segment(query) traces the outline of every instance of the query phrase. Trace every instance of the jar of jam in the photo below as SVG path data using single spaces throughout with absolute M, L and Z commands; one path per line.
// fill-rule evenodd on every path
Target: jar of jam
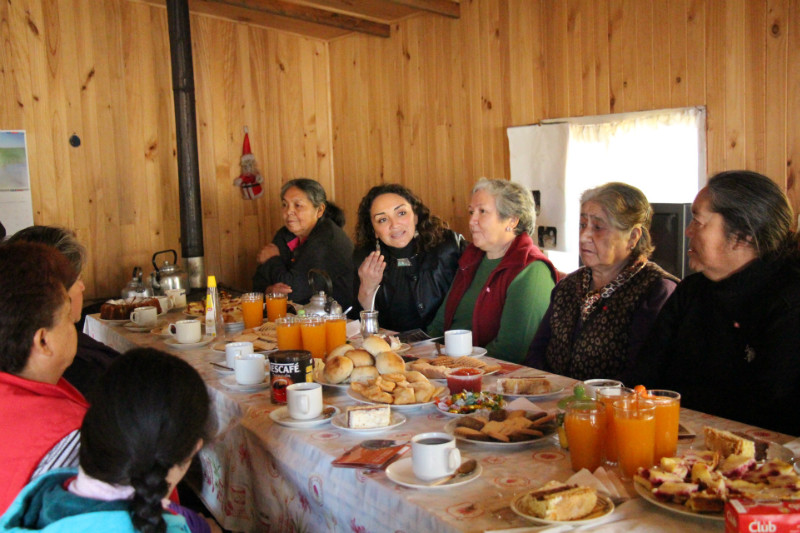
M 269 354 L 270 366 L 271 398 L 273 403 L 283 404 L 287 403 L 286 394 L 286 387 L 295 383 L 313 382 L 313 366 L 311 352 L 304 350 L 279 350 Z
M 482 378 L 485 372 L 481 369 L 473 368 L 457 368 L 447 374 L 447 384 L 451 395 L 466 391 L 467 392 L 480 393 L 482 389 Z

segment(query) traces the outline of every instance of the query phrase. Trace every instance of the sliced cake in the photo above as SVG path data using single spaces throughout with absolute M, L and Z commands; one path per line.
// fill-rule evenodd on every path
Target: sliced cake
M 597 502 L 597 497 L 595 489 L 588 487 L 582 487 L 574 485 L 566 485 L 556 481 L 551 481 L 539 489 L 525 494 L 517 500 L 517 506 L 522 512 L 548 520 L 576 520 L 588 515 L 594 508 Z

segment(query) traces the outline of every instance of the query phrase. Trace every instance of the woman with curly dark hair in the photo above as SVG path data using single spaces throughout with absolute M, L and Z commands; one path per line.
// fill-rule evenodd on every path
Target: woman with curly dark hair
M 429 210 L 416 195 L 404 186 L 397 184 L 383 184 L 371 188 L 359 205 L 356 232 L 356 247 L 353 264 L 359 265 L 355 282 L 357 289 L 357 302 L 360 308 L 369 308 L 374 297 L 380 324 L 384 328 L 400 331 L 427 327 L 445 297 L 456 272 L 459 258 L 465 246 L 464 237 L 449 229 L 446 222 L 431 214 Z

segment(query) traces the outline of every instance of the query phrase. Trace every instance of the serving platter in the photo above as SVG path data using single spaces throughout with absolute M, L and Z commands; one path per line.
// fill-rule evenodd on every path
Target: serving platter
M 332 425 L 340 429 L 360 433 L 369 433 L 380 432 L 395 428 L 401 425 L 407 421 L 407 417 L 401 413 L 392 411 L 391 414 L 390 424 L 387 426 L 375 428 L 350 428 L 347 424 L 347 413 L 343 412 L 333 417 Z
M 645 487 L 638 483 L 634 483 L 634 487 L 636 491 L 641 497 L 649 502 L 670 512 L 682 515 L 687 516 L 715 521 L 724 521 L 724 512 L 710 513 L 700 513 L 689 510 L 685 505 L 669 502 L 662 501 L 656 498 L 654 494 Z
M 422 403 L 404 404 L 399 405 L 397 404 L 390 404 L 372 401 L 350 388 L 348 388 L 347 393 L 350 398 L 358 402 L 373 405 L 391 405 L 392 410 L 405 411 L 415 410 L 432 404 L 438 401 L 443 396 L 450 393 L 447 389 L 438 397 L 433 397 L 430 401 Z
M 476 468 L 471 473 L 461 477 L 457 477 L 450 481 L 439 485 L 430 485 L 434 482 L 420 480 L 414 475 L 412 457 L 407 458 L 403 458 L 389 465 L 386 470 L 387 477 L 395 483 L 405 487 L 417 489 L 447 489 L 467 484 L 479 478 L 482 472 L 482 467 L 478 461 Z M 468 457 L 462 455 L 462 464 L 468 460 Z
M 536 439 L 516 442 L 488 441 L 476 440 L 468 438 L 455 434 L 455 429 L 457 426 L 458 418 L 454 418 L 444 425 L 444 431 L 449 434 L 455 436 L 458 440 L 490 448 L 499 448 L 536 446 L 555 445 L 554 436 L 556 436 L 556 429 L 552 426 L 545 432 L 543 436 Z
M 604 519 L 614 511 L 614 504 L 608 496 L 598 493 L 597 496 L 597 504 L 591 513 L 583 518 L 572 520 L 549 520 L 525 513 L 520 507 L 519 500 L 529 492 L 525 492 L 515 497 L 512 501 L 510 506 L 513 512 L 519 516 L 533 522 L 545 525 L 566 525 L 583 526 L 595 523 Z

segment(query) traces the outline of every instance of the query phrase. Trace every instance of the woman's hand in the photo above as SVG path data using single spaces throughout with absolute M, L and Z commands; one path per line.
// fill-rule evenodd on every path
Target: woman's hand
M 373 295 L 381 282 L 386 263 L 382 255 L 378 252 L 372 252 L 367 256 L 359 267 L 358 272 L 360 280 L 360 284 L 358 296 L 359 302 L 365 310 L 371 305 Z
M 263 263 L 275 256 L 279 255 L 279 249 L 274 243 L 270 243 L 261 249 L 257 256 L 257 260 L 259 264 Z
M 277 293 L 288 294 L 292 292 L 292 288 L 288 285 L 284 283 L 281 282 L 271 285 L 266 288 L 265 293 L 269 294 L 270 293 Z

